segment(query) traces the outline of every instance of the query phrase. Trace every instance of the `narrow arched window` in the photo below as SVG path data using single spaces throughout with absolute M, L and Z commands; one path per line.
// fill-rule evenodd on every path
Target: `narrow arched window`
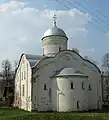
M 74 89 L 74 83 L 72 81 L 71 85 L 71 89 Z
M 44 86 L 44 90 L 47 90 L 46 85 L 45 83 Z
M 25 88 L 24 89 L 24 85 L 23 83 L 22 90 L 22 96 L 24 96 Z
M 59 45 L 59 53 L 61 51 L 61 47 Z
M 93 90 L 92 89 L 92 87 L 90 83 L 89 85 L 89 91 Z
M 51 102 L 52 97 L 51 96 L 51 88 L 49 88 L 49 101 Z
M 77 102 L 77 108 L 78 110 L 80 106 L 79 105 L 79 99 Z
M 82 82 L 82 89 L 84 90 L 85 89 L 84 86 L 84 82 Z

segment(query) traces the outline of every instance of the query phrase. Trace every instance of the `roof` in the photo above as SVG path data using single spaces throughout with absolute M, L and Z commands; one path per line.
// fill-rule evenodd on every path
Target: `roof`
M 58 75 L 73 75 L 75 72 L 74 68 L 64 68 L 63 71 L 62 69 Z
M 25 55 L 27 60 L 29 61 L 31 68 L 36 64 L 39 62 L 42 57 L 41 55 L 38 55 L 26 54 L 23 53 L 20 57 L 20 59 L 16 69 L 16 73 L 18 68 L 23 55 Z
M 66 37 L 68 39 L 65 32 L 60 28 L 59 29 L 56 25 L 54 26 L 53 27 L 49 29 L 45 32 L 43 37 L 42 40 L 46 37 L 51 36 L 59 36 Z
M 29 62 L 31 67 L 35 66 L 34 65 L 40 61 L 41 60 L 36 60 L 28 59 Z
M 66 68 L 62 69 L 57 75 L 54 76 L 77 76 L 88 77 L 86 76 L 78 71 L 77 71 L 73 68 Z
M 26 55 L 26 57 L 30 63 L 31 68 L 33 69 L 34 68 L 39 64 L 41 64 L 39 63 L 46 59 L 51 58 L 57 57 L 56 56 L 60 53 L 58 52 L 55 56 L 50 57 L 37 55 L 28 54 L 24 54 L 24 52 L 21 56 L 17 67 L 16 70 L 16 72 L 18 68 L 23 55 Z M 86 59 L 85 59 L 80 55 L 78 55 L 80 54 L 76 52 L 71 50 L 67 50 L 68 51 L 70 52 L 74 52 L 76 54 L 82 58 L 80 59 L 82 59 L 87 62 L 91 64 L 97 69 L 100 74 L 101 72 L 98 66 L 92 62 Z M 63 51 L 59 51 L 62 52 L 66 51 L 66 50 L 62 50 Z
M 27 59 L 29 59 L 36 60 L 41 58 L 41 55 L 37 55 L 29 54 L 25 54 Z
M 59 52 L 54 56 L 46 57 L 48 56 L 42 57 L 42 58 L 37 65 L 36 63 L 33 67 L 34 69 L 39 63 L 40 65 L 40 61 L 41 62 L 46 59 L 50 58 L 54 58 L 55 57 L 61 52 L 67 51 L 72 52 L 78 55 L 78 57 L 79 55 L 81 59 L 91 64 L 97 69 L 100 74 L 101 72 L 98 66 L 94 63 L 89 60 L 88 60 L 84 58 L 78 53 L 76 51 L 68 50 L 62 50 Z
M 38 55 L 26 54 L 25 55 L 26 57 L 29 62 L 31 67 L 32 67 L 38 62 L 39 62 L 42 56 Z

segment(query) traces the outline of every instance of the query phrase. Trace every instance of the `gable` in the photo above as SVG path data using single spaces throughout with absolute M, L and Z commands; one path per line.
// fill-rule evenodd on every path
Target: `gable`
M 66 60 L 69 59 L 73 58 L 74 59 L 79 61 L 83 61 L 83 64 L 87 65 L 89 68 L 97 71 L 100 73 L 102 72 L 100 71 L 99 67 L 89 60 L 85 59 L 80 55 L 78 55 L 80 54 L 76 52 L 71 50 L 65 50 L 61 51 L 61 52 L 57 54 L 57 57 L 60 53 L 61 55 L 60 54 L 61 60 L 63 55 L 63 58 L 66 58 Z M 67 57 L 68 57 L 69 58 L 67 58 Z
M 33 68 L 38 68 L 38 70 L 41 65 L 42 63 L 43 65 L 43 62 L 48 60 L 49 62 L 50 60 L 53 61 L 53 59 L 60 58 L 61 60 L 65 59 L 63 60 L 69 60 L 73 58 L 74 59 L 77 61 L 78 59 L 78 61 L 82 61 L 83 63 L 84 65 L 84 63 L 92 69 L 94 68 L 96 70 L 100 73 L 101 73 L 100 69 L 93 63 L 90 61 L 86 59 L 85 59 L 80 55 L 74 51 L 70 50 L 65 50 L 58 52 L 55 56 L 51 57 L 44 57 L 36 64 L 31 68 L 35 69 Z M 47 64 L 49 64 L 48 62 Z

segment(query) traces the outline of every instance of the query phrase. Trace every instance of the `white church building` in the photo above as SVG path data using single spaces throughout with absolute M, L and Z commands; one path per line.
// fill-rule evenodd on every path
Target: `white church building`
M 57 27 L 56 22 L 54 18 L 54 23 L 52 28 L 47 30 L 41 40 L 42 41 L 43 49 L 43 54 L 41 55 L 22 54 L 20 58 L 16 72 L 15 85 L 15 95 L 14 106 L 29 111 L 57 111 L 61 112 L 76 111 L 84 111 L 100 109 L 102 108 L 102 99 L 101 78 L 101 73 L 99 69 L 95 64 L 90 61 L 83 58 L 79 53 L 74 51 L 75 50 L 68 50 L 67 48 L 68 38 L 66 34 L 61 28 Z

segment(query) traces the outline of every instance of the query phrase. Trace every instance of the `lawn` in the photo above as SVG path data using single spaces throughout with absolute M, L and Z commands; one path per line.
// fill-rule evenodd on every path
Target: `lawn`
M 0 109 L 0 120 L 109 120 L 109 113 L 93 113 L 95 112 L 87 113 L 79 113 L 75 112 L 74 114 L 74 112 L 70 113 L 60 113 L 56 112 L 58 113 L 54 112 L 25 112 L 25 111 L 13 108 L 4 108 Z

